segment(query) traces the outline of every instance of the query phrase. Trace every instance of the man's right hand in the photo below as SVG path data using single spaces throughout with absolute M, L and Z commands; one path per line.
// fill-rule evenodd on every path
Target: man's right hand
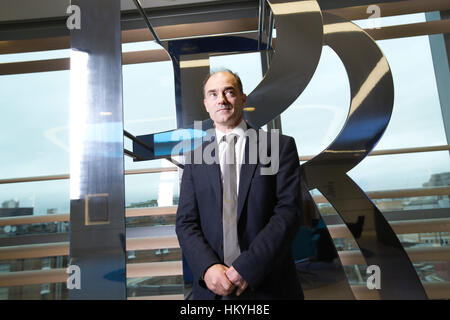
M 226 275 L 226 271 L 229 269 L 225 265 L 215 264 L 208 268 L 203 277 L 206 284 L 209 290 L 210 290 L 216 294 L 223 296 L 228 295 L 236 288 Z

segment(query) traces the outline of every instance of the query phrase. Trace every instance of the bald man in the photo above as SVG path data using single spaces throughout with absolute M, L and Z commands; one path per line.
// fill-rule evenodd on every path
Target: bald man
M 278 148 L 274 148 L 273 144 L 263 144 L 257 134 L 257 139 L 249 139 L 248 130 L 256 130 L 243 121 L 243 110 L 246 100 L 239 77 L 230 70 L 223 70 L 208 76 L 204 83 L 204 105 L 214 123 L 215 133 L 213 139 L 202 144 L 204 150 L 211 142 L 218 155 L 218 163 L 208 164 L 204 162 L 186 164 L 182 178 L 176 222 L 176 231 L 182 251 L 194 274 L 193 295 L 194 299 L 303 299 L 303 293 L 297 277 L 294 261 L 291 254 L 291 245 L 299 229 L 301 217 L 300 165 L 294 138 L 282 135 L 277 135 Z M 269 165 L 258 157 L 252 164 L 250 151 L 266 147 L 265 153 L 280 160 L 278 170 L 272 174 L 263 174 Z M 272 141 L 270 133 L 264 132 L 268 141 Z

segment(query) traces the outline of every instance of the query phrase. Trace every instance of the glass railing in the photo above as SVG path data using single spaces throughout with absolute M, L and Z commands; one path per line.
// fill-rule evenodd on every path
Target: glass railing
M 0 238 L 0 297 L 7 299 L 67 299 L 67 290 L 65 282 L 68 253 L 68 214 L 50 214 L 37 216 L 5 217 L 0 218 L 1 230 L 11 233 L 6 237 Z M 144 197 L 132 202 L 127 200 L 126 216 L 127 232 L 127 294 L 130 299 L 182 299 L 184 291 L 182 272 L 181 253 L 175 233 L 174 228 L 178 192 L 174 191 L 171 206 L 161 207 L 156 199 L 148 200 Z M 401 219 L 388 219 L 413 263 L 429 297 L 438 299 L 450 297 L 450 280 L 447 276 L 450 270 L 450 217 L 445 211 L 449 207 L 444 205 L 444 212 L 429 213 L 443 208 L 437 206 L 433 209 L 400 209 L 392 205 L 382 212 L 386 215 L 402 215 Z M 371 298 L 360 288 L 364 283 L 366 266 L 357 246 L 344 224 L 327 225 L 350 283 L 357 298 Z M 376 205 L 389 202 L 406 203 L 420 199 L 448 198 L 450 187 L 428 187 L 424 188 L 368 192 L 369 197 L 374 196 Z M 332 217 L 337 214 L 317 190 L 312 190 L 312 195 L 322 215 Z M 162 173 L 145 173 L 137 175 L 128 174 L 126 178 L 137 177 L 148 178 L 139 181 L 149 184 L 161 181 L 159 178 L 151 178 Z M 47 240 L 58 234 L 66 235 L 66 239 Z M 161 168 L 155 170 L 174 172 L 172 168 Z M 35 230 L 33 235 L 24 231 L 31 227 Z M 175 174 L 175 181 L 179 177 Z M 37 222 L 36 219 L 45 221 Z
M 130 297 L 138 298 L 144 295 L 146 299 L 166 297 L 183 299 L 183 291 L 181 254 L 174 230 L 176 207 L 178 200 L 178 174 L 173 167 L 160 168 L 126 170 L 126 184 L 150 185 L 146 193 L 128 196 L 131 188 L 127 190 L 126 198 L 127 256 L 127 291 Z M 69 248 L 69 213 L 51 210 L 44 211 L 34 215 L 34 207 L 24 208 L 8 208 L 8 213 L 25 213 L 19 216 L 0 217 L 0 299 L 66 299 L 68 295 L 66 284 Z M 60 175 L 61 181 L 45 181 L 47 177 L 33 177 L 20 179 L 21 183 L 13 183 L 9 180 L 0 181 L 0 187 L 7 189 L 12 185 L 26 186 L 33 190 L 35 184 L 56 184 L 67 183 L 69 175 Z M 167 191 L 167 184 L 171 183 L 173 188 L 169 198 L 166 194 L 158 197 L 161 182 L 163 191 Z M 19 201 L 3 201 L 10 206 L 17 206 Z M 56 197 L 50 207 L 56 203 L 65 197 Z M 41 194 L 45 195 L 44 189 Z

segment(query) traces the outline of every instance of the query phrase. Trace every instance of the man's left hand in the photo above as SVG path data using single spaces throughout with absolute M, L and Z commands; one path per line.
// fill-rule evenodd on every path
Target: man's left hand
M 232 265 L 226 272 L 226 275 L 231 282 L 237 287 L 236 296 L 238 296 L 244 292 L 248 285 L 247 283 L 236 270 Z

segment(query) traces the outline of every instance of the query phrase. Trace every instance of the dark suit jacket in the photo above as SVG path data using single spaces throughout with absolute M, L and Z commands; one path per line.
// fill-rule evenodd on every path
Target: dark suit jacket
M 241 167 L 238 200 L 238 237 L 241 254 L 233 263 L 234 267 L 249 285 L 243 298 L 262 299 L 303 299 L 303 294 L 296 273 L 295 265 L 291 253 L 291 245 L 299 229 L 301 217 L 300 165 L 295 142 L 292 137 L 279 135 L 279 169 L 276 175 L 261 175 L 261 168 L 271 166 L 262 164 L 258 156 L 257 164 L 249 164 L 249 138 L 246 142 L 244 162 Z M 202 160 L 202 164 L 186 164 L 183 173 L 176 222 L 176 231 L 182 251 L 194 274 L 193 293 L 194 299 L 214 299 L 218 297 L 206 287 L 202 277 L 207 269 L 214 264 L 223 264 L 222 197 L 221 174 L 218 160 L 215 164 L 205 164 Z M 267 154 L 271 156 L 270 135 L 266 133 L 269 146 Z M 214 141 L 203 143 L 204 149 L 211 143 L 218 143 Z M 258 137 L 258 147 L 260 142 Z

